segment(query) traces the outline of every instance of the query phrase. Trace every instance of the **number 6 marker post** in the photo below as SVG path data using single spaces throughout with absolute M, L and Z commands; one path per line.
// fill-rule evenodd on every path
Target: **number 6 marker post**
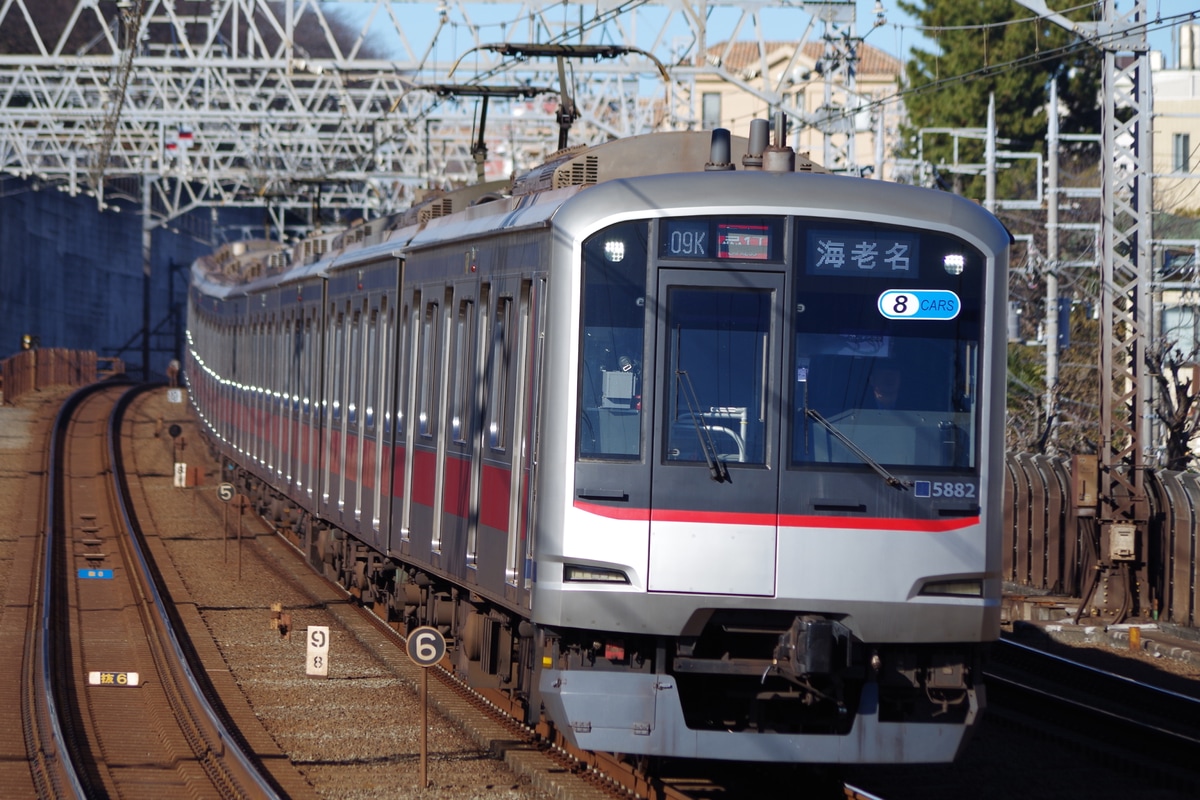
M 423 626 L 415 629 L 409 634 L 407 641 L 407 651 L 410 657 L 418 666 L 422 667 L 420 687 L 420 726 L 420 787 L 424 790 L 428 785 L 428 771 L 427 767 L 428 747 L 428 668 L 440 662 L 446 651 L 446 642 L 440 631 L 433 627 Z

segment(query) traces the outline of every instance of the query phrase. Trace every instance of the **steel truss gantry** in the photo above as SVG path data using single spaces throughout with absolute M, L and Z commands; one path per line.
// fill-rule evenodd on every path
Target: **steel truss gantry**
M 1102 158 L 1100 254 L 1101 302 L 1099 342 L 1100 432 L 1097 472 L 1075 498 L 1083 519 L 1096 521 L 1085 526 L 1085 535 L 1094 542 L 1096 562 L 1090 596 L 1082 601 L 1121 617 L 1132 611 L 1146 614 L 1152 610 L 1146 591 L 1145 550 L 1149 545 L 1149 505 L 1146 475 L 1154 446 L 1150 432 L 1153 399 L 1146 353 L 1153 337 L 1152 291 L 1153 269 L 1152 190 L 1152 117 L 1151 70 L 1147 28 L 1151 21 L 1145 0 L 1135 0 L 1127 13 L 1118 13 L 1115 0 L 1102 0 L 1103 18 L 1096 22 L 1074 22 L 1048 9 L 1045 0 L 1018 0 L 1021 4 L 1100 47 L 1104 60 L 1101 145 Z
M 448 180 L 473 181 L 478 99 L 442 97 L 422 86 L 457 83 L 554 87 L 547 95 L 495 103 L 487 118 L 493 175 L 533 166 L 557 147 L 557 107 L 565 99 L 573 103 L 572 145 L 699 124 L 699 100 L 692 89 L 697 75 L 728 77 L 799 122 L 841 131 L 834 119 L 807 119 L 786 101 L 789 86 L 740 79 L 706 57 L 714 39 L 757 39 L 761 50 L 784 29 L 798 50 L 808 38 L 848 41 L 853 37 L 854 0 L 774 2 L 735 0 L 603 0 L 596 2 L 460 0 L 397 3 L 391 0 L 0 0 L 0 171 L 59 186 L 70 193 L 93 192 L 102 206 L 124 185 L 145 187 L 154 216 L 162 221 L 203 206 L 266 206 L 276 211 L 327 207 L 371 217 L 408 204 L 415 189 Z M 587 62 L 506 56 L 500 43 L 625 46 L 623 54 Z M 840 56 L 825 80 L 851 82 L 855 64 Z M 856 107 L 837 110 L 852 120 Z

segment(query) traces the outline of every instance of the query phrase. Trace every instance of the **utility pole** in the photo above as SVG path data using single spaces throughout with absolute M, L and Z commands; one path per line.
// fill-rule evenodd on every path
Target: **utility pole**
M 985 197 L 984 206 L 989 212 L 994 214 L 996 210 L 996 179 L 997 159 L 996 140 L 997 134 L 995 100 L 995 96 L 993 92 L 989 96 L 986 131 L 985 152 Z
M 117 5 L 122 19 L 124 46 L 120 53 L 120 59 L 101 130 L 101 135 L 94 161 L 89 172 L 89 180 L 96 194 L 98 205 L 103 210 L 103 186 L 105 172 L 114 143 L 122 111 L 125 101 L 135 53 L 139 42 L 146 0 L 120 0 Z
M 1055 393 L 1058 380 L 1059 331 L 1058 322 L 1059 288 L 1058 284 L 1059 256 L 1058 180 L 1059 176 L 1059 130 L 1057 81 L 1051 80 L 1048 115 L 1047 156 L 1047 193 L 1046 316 L 1045 327 L 1046 369 L 1045 418 L 1047 427 L 1055 426 Z M 1052 429 L 1047 437 L 1048 442 L 1054 442 L 1054 433 Z

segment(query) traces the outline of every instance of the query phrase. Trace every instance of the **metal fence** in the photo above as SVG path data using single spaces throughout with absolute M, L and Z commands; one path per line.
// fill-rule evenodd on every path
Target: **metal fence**
M 1085 496 L 1088 490 L 1073 483 L 1071 460 L 1040 455 L 1011 453 L 1007 455 L 1002 580 L 1033 591 L 1079 598 L 1095 565 L 1097 544 L 1094 497 Z M 1138 594 L 1144 610 L 1157 613 L 1161 620 L 1194 627 L 1200 598 L 1200 569 L 1197 537 L 1200 524 L 1200 474 L 1191 472 L 1151 471 L 1146 482 L 1151 515 L 1144 539 L 1139 545 Z
M 124 364 L 119 358 L 100 357 L 93 351 L 79 351 L 60 348 L 38 348 L 20 352 L 0 362 L 0 387 L 4 403 L 12 405 L 22 396 L 28 393 L 52 386 L 82 386 L 124 371 Z

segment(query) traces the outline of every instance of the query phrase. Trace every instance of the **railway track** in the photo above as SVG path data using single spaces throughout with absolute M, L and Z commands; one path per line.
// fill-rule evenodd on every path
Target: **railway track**
M 545 727 L 531 728 L 513 718 L 518 710 L 504 693 L 469 687 L 452 672 L 448 659 L 431 670 L 431 695 L 440 711 L 461 724 L 480 745 L 500 756 L 516 771 L 530 778 L 533 785 L 555 796 L 581 800 L 607 798 L 643 798 L 647 800 L 693 800 L 697 798 L 730 797 L 788 796 L 804 785 L 808 800 L 883 800 L 883 796 L 841 782 L 836 775 L 789 766 L 762 764 L 675 762 L 668 764 L 651 760 L 637 763 L 613 754 L 582 751 L 567 746 Z M 279 543 L 288 542 L 293 558 L 272 560 L 284 578 L 302 584 L 314 603 L 331 607 L 346 594 L 341 587 L 312 570 L 284 531 L 277 531 Z M 336 605 L 338 621 L 352 629 L 360 625 L 369 628 L 394 645 L 394 658 L 407 662 L 404 635 L 365 606 L 355 603 Z
M 1200 685 L 1194 695 L 1171 691 L 1109 671 L 1082 664 L 1012 640 L 1000 640 L 987 672 L 990 699 L 996 712 L 1033 721 L 1043 735 L 1049 731 L 1094 752 L 1103 752 L 1106 758 L 1162 786 L 1200 794 L 1200 766 L 1195 759 L 1200 750 Z
M 1087 797 L 1091 800 L 1126 800 L 1133 797 L 1160 800 L 1186 800 L 1200 796 L 1200 773 L 1195 756 L 1200 750 L 1200 685 L 1160 672 L 1114 654 L 1090 651 L 1059 656 L 1040 648 L 1004 639 L 997 643 L 986 668 L 987 709 L 980 729 L 954 764 L 921 768 L 863 767 L 848 770 L 848 778 L 893 800 L 1015 800 L 1058 800 L 1064 797 Z M 1100 670 L 1080 661 L 1085 657 L 1112 667 Z M 1175 692 L 1157 687 L 1157 682 L 1177 687 Z M 1121 671 L 1139 675 L 1142 680 L 1133 680 Z
M 520 771 L 526 771 L 525 762 L 538 762 L 531 770 L 551 776 L 543 786 L 548 793 L 574 797 L 640 796 L 649 798 L 730 797 L 759 796 L 819 784 L 823 791 L 815 797 L 886 798 L 970 796 L 993 798 L 1063 796 L 1061 777 L 1044 777 L 1041 770 L 1055 769 L 1009 751 L 1015 740 L 1034 741 L 1040 758 L 1092 773 L 1097 785 L 1112 784 L 1110 794 L 1091 792 L 1094 797 L 1130 796 L 1128 782 L 1156 786 L 1156 798 L 1195 797 L 1196 775 L 1185 767 L 1199 740 L 1189 721 L 1197 715 L 1193 697 L 1152 691 L 1133 682 L 1093 671 L 1085 681 L 1071 664 L 1003 643 L 991 666 L 988 722 L 980 737 L 989 754 L 969 751 L 963 762 L 949 767 L 900 768 L 876 772 L 865 782 L 856 769 L 846 773 L 855 786 L 836 787 L 833 782 L 795 770 L 729 765 L 731 770 L 681 768 L 678 764 L 635 764 L 603 754 L 573 754 L 534 737 L 535 732 L 498 715 L 484 726 L 486 745 Z M 288 558 L 325 587 L 314 597 L 313 604 L 336 612 L 344 621 L 356 616 L 392 641 L 395 661 L 406 661 L 399 634 L 314 573 L 300 558 Z M 502 709 L 504 699 L 473 693 L 444 672 L 445 683 L 433 691 L 443 712 L 460 705 L 462 714 L 482 717 Z M 100 549 L 94 542 L 104 523 L 81 516 L 85 508 L 76 501 L 71 533 L 79 535 L 69 551 L 78 558 L 85 548 Z M 221 509 L 209 492 L 187 496 L 194 514 Z M 157 482 L 169 478 L 169 468 L 138 463 L 135 469 Z M 1049 794 L 1030 794 L 1013 776 L 1022 774 L 1044 783 Z M 273 540 L 281 553 L 287 551 L 283 538 L 259 539 L 255 548 Z M 57 750 L 51 745 L 40 748 L 52 768 Z M 196 647 L 207 634 L 201 623 L 192 639 Z M 71 468 L 70 483 L 77 484 L 86 470 Z M 562 780 L 572 779 L 575 791 L 561 792 Z M 1080 775 L 1072 775 L 1072 788 L 1080 791 Z M 69 796 L 53 788 L 40 796 Z M 984 792 L 978 776 L 991 774 Z M 963 781 L 957 790 L 946 789 L 957 780 Z M 639 766 L 654 766 L 655 772 L 640 771 Z M 206 498 L 197 510 L 194 497 Z M 146 796 L 161 796 L 161 787 Z M 1113 728 L 1118 716 L 1123 728 Z M 216 796 L 206 789 L 201 796 Z
M 546 729 L 533 730 L 512 717 L 516 710 L 504 693 L 475 690 L 456 678 L 447 661 L 430 670 L 432 699 L 438 710 L 465 728 L 480 746 L 503 758 L 511 768 L 528 778 L 532 785 L 554 796 L 576 800 L 637 797 L 652 800 L 687 800 L 704 796 L 751 797 L 766 789 L 795 788 L 798 779 L 811 787 L 819 783 L 821 792 L 805 795 L 816 800 L 851 798 L 865 800 L 878 797 L 842 784 L 833 777 L 795 768 L 756 764 L 701 765 L 693 763 L 669 765 L 666 775 L 647 772 L 643 766 L 663 767 L 662 763 L 636 763 L 610 754 L 577 751 L 550 737 Z M 252 523 L 276 534 L 265 538 L 248 529 L 245 536 L 263 556 L 254 560 L 255 582 L 285 581 L 306 596 L 305 607 L 322 609 L 324 624 L 343 627 L 384 661 L 394 673 L 409 679 L 416 672 L 406 652 L 403 633 L 354 600 L 344 589 L 313 570 L 285 529 L 276 529 L 261 517 Z M 197 515 L 208 513 L 218 518 L 222 511 L 213 491 L 205 491 Z M 138 472 L 152 473 L 162 468 L 138 461 Z M 233 594 L 226 601 L 234 605 L 253 604 Z M 185 437 L 194 436 L 191 426 L 184 424 Z M 397 721 L 397 725 L 411 725 L 412 721 Z
M 179 609 L 166 609 L 184 593 L 171 585 L 171 570 L 153 565 L 163 555 L 155 538 L 138 536 L 142 499 L 130 503 L 141 478 L 131 474 L 132 489 L 121 487 L 122 459 L 112 408 L 120 396 L 134 396 L 122 386 L 78 395 L 63 409 L 48 471 L 62 474 L 46 503 L 48 560 L 44 567 L 45 607 L 66 618 L 49 617 L 35 628 L 43 630 L 47 659 L 35 668 L 47 675 L 67 675 L 68 681 L 26 680 L 24 686 L 49 690 L 40 700 L 31 693 L 26 705 L 49 710 L 40 719 L 26 721 L 32 736 L 44 728 L 49 739 L 31 746 L 40 761 L 33 771 L 41 781 L 36 794 L 42 797 L 155 797 L 183 792 L 198 797 L 303 796 L 308 786 L 297 792 L 278 792 L 261 775 L 247 792 L 240 782 L 256 778 L 229 779 L 218 757 L 244 735 L 230 724 L 230 709 L 209 712 L 185 711 L 183 725 L 167 725 L 184 700 L 167 698 L 176 688 L 160 686 L 175 672 L 201 671 L 200 685 L 223 668 L 155 664 L 152 656 L 189 653 L 196 659 L 208 633 L 201 622 L 177 641 L 163 632 L 170 622 L 187 626 Z M 705 770 L 672 771 L 667 777 L 650 777 L 635 765 L 607 754 L 574 753 L 540 740 L 532 731 L 500 713 L 504 700 L 475 693 L 440 668 L 434 672 L 444 678 L 441 707 L 462 706 L 467 714 L 490 717 L 490 746 L 518 770 L 535 761 L 532 770 L 551 777 L 545 789 L 571 798 L 634 797 L 681 799 L 715 796 L 756 796 L 759 790 L 796 784 L 796 770 L 747 771 L 736 766 L 722 775 L 704 775 Z M 392 637 L 398 659 L 405 659 L 399 634 L 360 606 L 345 603 L 344 592 L 336 604 Z M 822 779 L 822 797 L 875 797 Z M 131 472 L 147 472 L 149 481 L 165 478 L 163 468 L 133 463 Z M 129 580 L 139 571 L 151 579 L 141 584 Z M 571 779 L 571 789 L 561 794 L 564 779 Z M 97 573 L 83 579 L 79 570 Z M 328 592 L 342 592 L 326 582 Z
M 233 798 L 280 796 L 275 787 L 244 754 L 210 705 L 185 658 L 129 513 L 120 460 L 119 428 L 122 411 L 138 391 L 125 385 L 99 385 L 74 394 L 63 407 L 54 427 L 47 468 L 50 477 L 40 571 L 30 602 L 37 616 L 26 651 L 32 655 L 25 668 L 24 723 L 40 797 L 161 797 L 170 795 Z

